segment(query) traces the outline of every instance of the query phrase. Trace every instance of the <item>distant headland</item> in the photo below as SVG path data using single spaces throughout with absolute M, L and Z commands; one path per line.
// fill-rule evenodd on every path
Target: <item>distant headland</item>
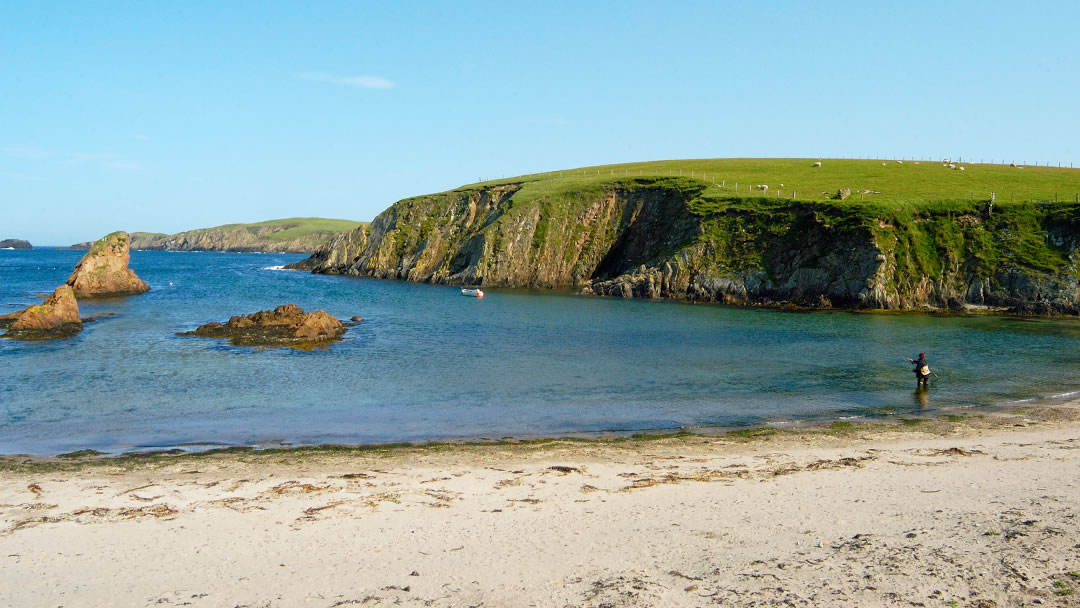
M 344 274 L 443 284 L 518 287 L 573 287 L 583 293 L 778 307 L 911 310 L 979 310 L 1025 314 L 1080 314 L 1080 170 L 1064 167 L 1026 166 L 1007 161 L 973 162 L 948 159 L 702 159 L 634 163 L 553 171 L 471 184 L 450 191 L 399 200 L 370 223 L 341 235 L 293 268 L 328 274 Z
M 231 224 L 170 234 L 135 232 L 130 234 L 130 248 L 136 250 L 254 252 L 293 253 L 311 253 L 340 233 L 346 232 L 366 224 L 358 221 L 318 218 L 290 218 L 247 224 Z M 89 249 L 93 241 L 72 245 L 70 249 Z

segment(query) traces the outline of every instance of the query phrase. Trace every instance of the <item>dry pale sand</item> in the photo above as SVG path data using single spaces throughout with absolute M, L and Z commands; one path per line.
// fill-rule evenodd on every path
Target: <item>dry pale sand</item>
M 376 452 L 334 451 L 149 458 L 80 464 L 7 458 L 0 468 L 0 606 L 590 606 L 1080 606 L 1080 420 L 1075 409 L 1029 411 L 957 424 L 932 421 L 913 430 L 864 428 L 838 433 L 799 432 L 752 439 L 724 436 L 601 443 L 553 442 L 541 445 L 461 446 Z

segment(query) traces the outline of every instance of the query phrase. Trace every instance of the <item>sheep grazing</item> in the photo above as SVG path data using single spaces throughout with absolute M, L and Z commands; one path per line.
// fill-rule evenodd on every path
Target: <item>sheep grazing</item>
M 814 163 L 813 162 L 812 167 L 821 167 L 822 165 L 821 161 L 818 161 Z
M 949 167 L 948 168 L 952 169 L 956 169 L 956 165 L 951 163 L 945 166 Z
M 965 167 L 961 166 L 956 168 L 958 169 L 956 170 L 963 171 L 965 170 Z
M 895 161 L 899 164 L 903 164 L 903 162 L 904 161 L 900 160 Z
M 881 165 L 883 166 L 887 166 L 887 163 L 886 162 L 882 162 Z
M 947 158 L 943 159 L 943 164 L 948 165 L 952 163 L 951 158 Z
M 769 187 L 768 185 L 762 185 L 764 184 L 760 185 L 756 185 L 755 187 L 760 190 L 764 191 L 768 191 Z

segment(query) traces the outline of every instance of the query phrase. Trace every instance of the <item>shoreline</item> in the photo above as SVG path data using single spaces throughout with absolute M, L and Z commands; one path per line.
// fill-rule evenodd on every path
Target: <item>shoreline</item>
M 164 456 L 195 456 L 237 452 L 266 453 L 282 451 L 318 452 L 323 451 L 359 453 L 400 449 L 451 449 L 457 447 L 533 445 L 564 441 L 602 444 L 629 441 L 645 441 L 678 437 L 697 437 L 705 439 L 722 439 L 726 437 L 752 437 L 775 433 L 794 434 L 841 434 L 856 431 L 864 433 L 925 425 L 927 430 L 958 425 L 969 428 L 993 428 L 988 420 L 1029 410 L 1043 412 L 1080 408 L 1080 399 L 1075 399 L 1076 391 L 1012 403 L 966 408 L 936 409 L 929 412 L 887 412 L 816 419 L 772 420 L 744 426 L 691 426 L 635 430 L 584 431 L 554 435 L 529 435 L 509 436 L 496 439 L 484 437 L 451 437 L 426 440 L 355 443 L 297 443 L 286 441 L 267 441 L 250 444 L 224 444 L 194 441 L 171 445 L 160 445 L 106 452 L 87 447 L 50 455 L 16 452 L 0 454 L 0 471 L 11 459 L 45 462 L 61 460 L 68 461 L 106 460 L 120 458 L 133 459 Z
M 0 586 L 0 605 L 34 606 L 188 605 L 197 606 L 347 606 L 351 605 L 506 606 L 896 605 L 961 606 L 1078 605 L 1080 560 L 1080 407 L 1073 401 L 1067 407 L 1019 409 L 1000 415 L 910 425 L 855 425 L 822 431 L 755 431 L 717 436 L 684 435 L 600 442 L 558 439 L 510 444 L 445 444 L 364 449 L 326 448 L 132 456 L 78 460 L 0 457 L 0 558 L 8 585 Z

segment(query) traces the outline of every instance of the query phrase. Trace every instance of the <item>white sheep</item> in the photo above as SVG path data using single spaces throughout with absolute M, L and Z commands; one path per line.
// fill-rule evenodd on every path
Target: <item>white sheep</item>
M 961 166 L 956 168 L 958 169 L 956 170 L 963 171 L 965 170 L 965 167 Z
M 821 167 L 822 165 L 821 161 L 816 161 L 818 162 L 813 163 L 812 167 Z
M 766 191 L 770 188 L 769 187 L 768 185 L 760 184 L 755 186 L 757 187 L 755 188 L 762 190 L 762 191 Z

